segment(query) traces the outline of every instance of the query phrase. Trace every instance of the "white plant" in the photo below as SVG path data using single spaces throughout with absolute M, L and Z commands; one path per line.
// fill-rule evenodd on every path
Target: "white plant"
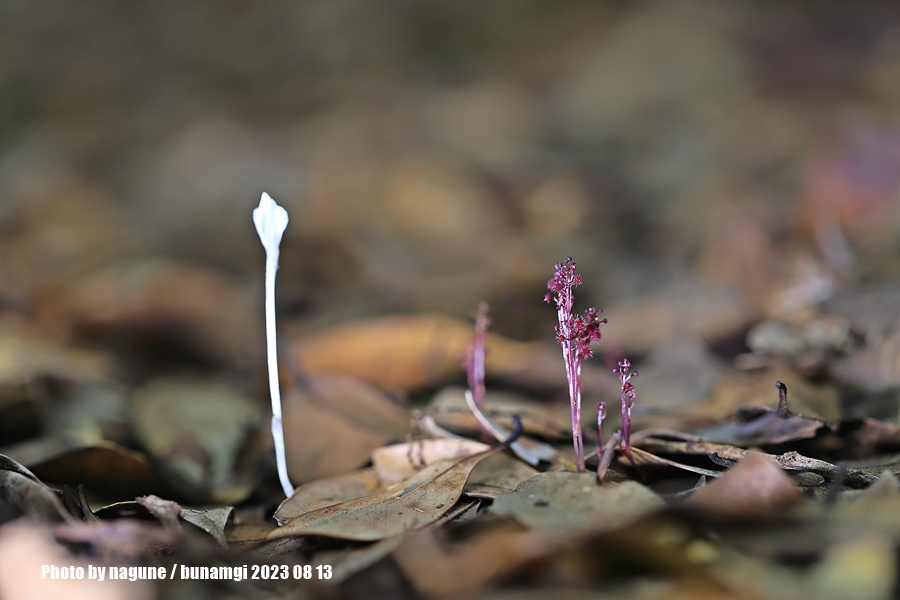
M 289 220 L 287 211 L 276 203 L 267 193 L 263 193 L 258 207 L 253 210 L 253 221 L 266 252 L 265 297 L 266 331 L 269 383 L 273 417 L 271 426 L 276 455 L 277 468 L 280 482 L 287 497 L 292 497 L 294 490 L 287 472 L 278 370 L 275 307 L 275 282 L 282 236 Z

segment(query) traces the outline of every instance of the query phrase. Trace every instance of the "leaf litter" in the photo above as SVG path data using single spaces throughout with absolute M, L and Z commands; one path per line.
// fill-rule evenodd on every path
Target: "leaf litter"
M 792 356 L 756 340 L 767 362 L 751 371 L 731 372 L 720 365 L 713 391 L 684 411 L 663 414 L 664 398 L 634 418 L 640 425 L 631 437 L 633 464 L 612 443 L 605 478 L 556 470 L 566 464 L 569 407 L 522 396 L 559 384 L 551 362 L 523 373 L 552 353 L 489 334 L 487 374 L 517 393 L 488 391 L 480 417 L 467 405 L 464 389 L 442 386 L 461 372 L 459 362 L 472 328 L 450 318 L 423 315 L 362 321 L 317 335 L 291 338 L 297 364 L 285 379 L 285 431 L 292 477 L 302 484 L 279 505 L 262 429 L 266 420 L 256 395 L 218 378 L 156 373 L 132 383 L 126 395 L 110 382 L 112 359 L 96 350 L 88 358 L 49 356 L 24 370 L 11 361 L 0 405 L 0 421 L 25 408 L 37 436 L 4 445 L 17 453 L 0 467 L 0 513 L 6 521 L 25 513 L 56 541 L 103 561 L 208 564 L 264 563 L 333 568 L 332 585 L 349 586 L 391 573 L 424 598 L 461 595 L 512 582 L 526 582 L 546 591 L 563 571 L 582 581 L 613 585 L 621 572 L 659 578 L 671 590 L 723 589 L 797 597 L 813 590 L 822 597 L 847 597 L 849 588 L 875 598 L 897 577 L 891 558 L 900 536 L 896 523 L 900 441 L 897 424 L 843 412 L 829 383 L 806 381 Z M 153 307 L 139 307 L 124 317 L 90 317 L 118 331 L 130 318 L 157 323 Z M 479 417 L 496 438 L 507 438 L 516 416 L 525 433 L 503 449 L 484 445 Z M 589 372 L 584 392 L 608 400 L 617 393 L 613 377 L 593 379 Z M 774 378 L 787 381 L 798 398 L 775 408 Z M 844 337 L 824 350 L 851 355 L 860 349 Z M 760 583 L 760 573 L 772 573 L 777 585 Z M 421 389 L 441 390 L 420 402 Z M 597 443 L 585 422 L 586 444 Z M 403 348 L 416 335 L 426 340 Z M 800 574 L 791 564 L 811 565 Z M 11 458 L 28 457 L 27 466 Z

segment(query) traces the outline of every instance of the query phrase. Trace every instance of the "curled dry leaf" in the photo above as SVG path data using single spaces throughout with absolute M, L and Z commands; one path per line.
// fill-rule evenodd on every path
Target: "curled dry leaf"
M 473 469 L 483 460 L 495 453 L 495 448 L 457 461 L 442 461 L 429 466 L 410 478 L 393 485 L 383 492 L 315 510 L 298 516 L 268 536 L 269 540 L 308 535 L 315 535 L 360 541 L 375 541 L 422 527 L 439 519 L 458 501 Z
M 497 495 L 490 510 L 496 515 L 513 517 L 525 525 L 557 537 L 563 538 L 613 529 L 663 508 L 664 502 L 659 496 L 640 484 L 630 481 L 617 485 L 597 486 L 595 474 L 563 471 L 552 471 L 542 473 L 520 483 L 514 492 Z
M 37 477 L 22 465 L 8 457 L 0 455 L 0 501 L 7 504 L 20 514 L 26 515 L 38 521 L 47 522 L 73 521 L 74 519 L 64 507 L 58 494 L 39 481 Z
M 764 514 L 769 511 L 798 501 L 803 497 L 784 471 L 771 457 L 757 452 L 749 451 L 745 458 L 729 471 L 702 488 L 685 501 L 682 506 L 709 514 L 739 518 Z
M 310 373 L 341 373 L 351 375 L 385 389 L 410 390 L 434 385 L 462 374 L 460 362 L 472 338 L 472 327 L 468 322 L 437 314 L 397 315 L 360 320 L 343 324 L 293 340 L 292 347 L 304 368 Z M 558 388 L 565 385 L 565 376 L 555 351 L 549 346 L 515 341 L 489 332 L 486 343 L 488 351 L 485 364 L 487 375 L 541 388 Z M 604 386 L 600 370 L 584 368 L 583 385 L 586 390 Z
M 283 398 L 283 415 L 288 467 L 291 479 L 296 482 L 306 482 L 351 471 L 368 462 L 372 451 L 388 442 L 405 437 L 409 424 L 409 414 L 374 387 L 351 377 L 328 375 L 314 377 L 309 384 L 287 392 Z
M 797 415 L 781 416 L 771 409 L 763 407 L 747 407 L 737 412 L 735 416 L 734 431 L 734 443 L 745 446 L 764 445 L 771 445 L 815 437 L 821 428 L 833 429 L 834 426 L 820 419 Z
M 181 532 L 181 527 L 178 519 L 182 509 L 178 503 L 160 498 L 154 495 L 150 495 L 136 498 L 136 502 L 149 511 L 165 528 L 175 532 Z
M 493 499 L 499 494 L 514 491 L 521 482 L 538 474 L 536 469 L 506 453 L 498 453 L 480 463 L 473 471 L 465 488 L 465 494 L 469 497 L 478 498 Z
M 427 439 L 381 447 L 374 450 L 371 456 L 374 470 L 382 484 L 386 486 L 411 477 L 426 466 L 442 460 L 456 460 L 486 451 L 490 448 L 485 444 L 471 440 L 445 439 Z

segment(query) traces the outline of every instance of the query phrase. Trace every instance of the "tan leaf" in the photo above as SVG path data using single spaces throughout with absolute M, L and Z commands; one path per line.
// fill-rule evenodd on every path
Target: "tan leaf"
M 301 515 L 270 534 L 267 539 L 272 540 L 296 536 L 315 535 L 360 541 L 374 541 L 419 528 L 437 520 L 457 502 L 472 471 L 478 463 L 495 453 L 495 448 L 457 461 L 441 461 L 425 468 L 414 476 L 391 486 L 384 492 L 323 508 Z
M 375 388 L 350 377 L 330 375 L 313 377 L 311 385 L 289 391 L 283 398 L 283 415 L 288 469 L 293 481 L 301 483 L 348 472 L 368 462 L 372 451 L 388 442 L 404 437 L 409 425 L 408 414 Z
M 311 373 L 340 373 L 352 375 L 384 389 L 410 390 L 432 385 L 463 374 L 460 362 L 473 335 L 472 325 L 468 322 L 437 314 L 417 314 L 380 317 L 349 322 L 293 340 L 292 347 L 304 368 Z M 489 332 L 486 343 L 487 353 L 485 368 L 488 376 L 504 378 L 541 387 L 560 387 L 565 385 L 564 365 L 557 351 L 548 345 L 519 342 Z M 602 385 L 599 371 L 585 364 L 583 372 L 583 390 L 593 389 Z
M 468 541 L 445 548 L 438 541 L 434 532 L 426 530 L 412 534 L 394 551 L 393 556 L 416 589 L 424 595 L 429 597 L 454 595 L 472 591 L 507 573 L 548 555 L 556 546 L 555 542 L 539 532 L 514 530 L 509 528 L 496 528 L 480 534 Z
M 442 460 L 456 460 L 488 450 L 490 446 L 471 440 L 447 439 L 426 439 L 412 442 L 381 447 L 376 449 L 372 453 L 372 461 L 376 474 L 383 485 L 390 485 L 413 476 L 424 467 Z
M 367 468 L 312 481 L 297 488 L 291 497 L 283 501 L 276 511 L 274 517 L 282 525 L 305 513 L 383 491 L 383 487 L 374 468 Z
M 759 514 L 771 509 L 798 501 L 802 496 L 781 467 L 769 456 L 752 451 L 732 469 L 699 490 L 681 505 L 707 513 L 738 517 Z

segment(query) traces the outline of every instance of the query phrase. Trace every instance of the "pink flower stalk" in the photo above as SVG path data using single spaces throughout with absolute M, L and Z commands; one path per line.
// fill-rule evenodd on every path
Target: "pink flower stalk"
M 572 309 L 574 301 L 573 288 L 583 283 L 581 277 L 576 271 L 576 265 L 569 256 L 565 263 L 556 263 L 553 277 L 548 282 L 549 293 L 545 295 L 544 302 L 556 304 L 559 324 L 555 327 L 557 342 L 561 345 L 566 371 L 570 399 L 573 437 L 576 467 L 578 472 L 585 472 L 585 463 L 581 419 L 581 369 L 584 358 L 592 357 L 591 342 L 601 340 L 600 323 L 606 323 L 606 319 L 599 319 L 600 309 L 588 308 L 583 315 L 572 315 Z
M 475 332 L 472 340 L 468 346 L 466 355 L 463 361 L 463 365 L 466 371 L 469 389 L 475 404 L 479 410 L 484 411 L 486 341 L 487 329 L 490 325 L 489 308 L 487 303 L 481 302 L 478 307 L 475 320 Z M 484 435 L 490 437 L 490 431 L 479 421 Z
M 632 455 L 630 442 L 631 424 L 631 416 L 632 410 L 636 396 L 633 385 L 629 380 L 638 375 L 638 371 L 629 372 L 632 365 L 627 358 L 623 358 L 618 364 L 618 369 L 613 369 L 613 373 L 619 374 L 621 385 L 622 417 L 623 431 L 623 451 L 630 461 L 634 463 Z

